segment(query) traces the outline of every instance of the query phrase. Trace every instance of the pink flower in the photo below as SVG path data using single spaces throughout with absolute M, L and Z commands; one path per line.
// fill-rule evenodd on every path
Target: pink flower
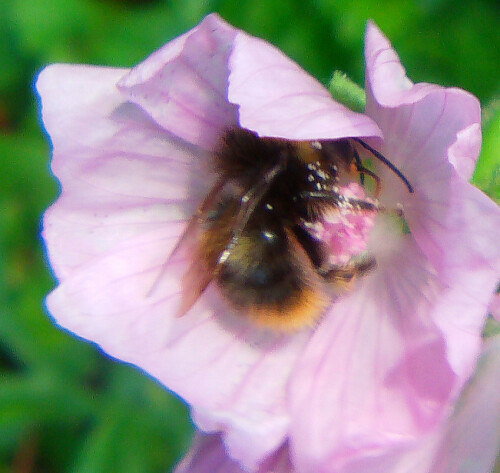
M 44 238 L 59 285 L 46 302 L 57 323 L 80 336 L 98 343 L 108 354 L 141 367 L 189 402 L 197 426 L 206 432 L 220 432 L 227 454 L 249 470 L 289 449 L 291 461 L 298 472 L 358 471 L 350 467 L 370 458 L 409 448 L 439 426 L 474 368 L 481 345 L 480 336 L 488 305 L 499 275 L 499 250 L 495 234 L 500 222 L 498 207 L 465 181 L 470 177 L 480 146 L 480 117 L 478 101 L 465 91 L 411 83 L 387 41 L 373 24 L 367 28 L 367 116 L 352 112 L 331 99 L 326 90 L 274 47 L 229 26 L 212 14 L 197 27 L 162 48 L 132 70 L 62 65 L 50 66 L 41 73 L 37 86 L 43 102 L 43 120 L 53 143 L 53 171 L 62 183 L 62 194 L 44 217 Z M 390 215 L 378 215 L 367 249 L 376 256 L 377 269 L 360 279 L 352 292 L 334 302 L 316 328 L 291 334 L 263 331 L 235 316 L 212 284 L 187 315 L 176 319 L 186 261 L 164 264 L 188 220 L 214 182 L 205 169 L 210 154 L 224 130 L 237 125 L 262 135 L 298 140 L 322 140 L 361 136 L 382 152 L 407 176 L 415 189 L 414 195 L 384 167 L 376 168 L 383 185 L 381 203 L 390 209 L 402 204 L 411 234 L 405 234 Z M 364 248 L 368 222 L 351 222 L 340 229 L 355 228 L 346 238 Z
M 445 423 L 406 448 L 393 451 L 386 455 L 363 459 L 351 466 L 350 471 L 358 473 L 372 472 L 423 473 L 491 473 L 500 447 L 500 384 L 497 379 L 500 368 L 500 335 L 486 341 L 478 371 L 466 389 L 455 410 Z M 190 451 L 176 469 L 174 473 L 246 473 L 237 463 L 228 457 L 219 434 L 204 435 L 197 434 Z M 270 456 L 259 466 L 258 473 L 298 473 L 291 461 L 289 447 L 285 446 Z

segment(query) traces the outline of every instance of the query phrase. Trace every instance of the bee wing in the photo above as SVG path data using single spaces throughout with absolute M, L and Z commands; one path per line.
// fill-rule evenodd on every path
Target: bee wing
M 241 206 L 234 220 L 231 231 L 232 235 L 224 250 L 222 251 L 218 260 L 217 266 L 224 264 L 244 230 L 249 220 L 274 180 L 283 170 L 285 165 L 285 161 L 283 157 L 278 163 L 267 170 L 261 177 L 258 182 L 240 197 Z
M 225 186 L 227 180 L 221 177 L 216 182 L 208 194 L 190 219 L 179 239 L 165 261 L 161 266 L 160 270 L 153 282 L 146 296 L 149 297 L 154 294 L 166 272 L 169 265 L 174 259 L 183 255 L 192 255 L 196 254 L 196 249 L 199 238 L 200 230 L 200 225 L 204 220 L 208 211 L 210 210 Z M 202 281 L 198 282 L 199 288 L 192 293 L 199 292 L 198 298 L 211 280 L 211 275 L 208 282 Z M 193 272 L 192 263 L 185 274 Z M 184 302 L 180 305 L 185 306 Z M 185 292 L 183 290 L 183 298 Z
M 200 255 L 199 251 L 200 245 L 196 245 L 190 253 L 194 258 L 183 277 L 183 287 L 181 303 L 177 316 L 182 316 L 191 308 L 204 291 L 217 271 L 225 262 L 236 245 L 250 218 L 265 193 L 275 178 L 283 170 L 283 161 L 280 162 L 266 171 L 258 183 L 245 192 L 238 196 L 231 202 L 236 205 L 229 206 L 220 218 L 218 227 L 211 232 L 211 243 L 205 242 L 204 250 L 207 254 Z M 198 223 L 204 219 L 207 211 L 212 208 L 215 201 L 226 184 L 228 180 L 221 179 L 214 187 L 200 207 L 197 219 L 190 221 L 186 230 L 190 237 L 199 227 Z M 199 241 L 199 233 L 194 240 Z
M 203 249 L 212 252 L 217 248 L 215 257 L 204 258 L 205 254 L 200 255 L 200 239 L 201 233 L 200 224 L 206 221 L 208 212 L 213 209 L 221 193 L 231 181 L 224 176 L 220 177 L 188 223 L 183 233 L 162 268 L 149 293 L 153 293 L 170 262 L 181 253 L 187 255 L 191 261 L 182 279 L 182 287 L 181 302 L 177 315 L 179 317 L 185 314 L 194 304 L 204 291 L 212 279 L 214 274 L 229 256 L 241 235 L 249 219 L 276 176 L 283 170 L 284 160 L 282 159 L 279 163 L 267 170 L 262 176 L 258 183 L 242 194 L 235 198 L 236 208 L 227 212 L 223 220 L 228 220 L 226 231 L 211 231 L 215 234 L 214 245 Z M 225 245 L 219 247 L 221 240 Z M 206 264 L 206 259 L 212 262 Z
M 182 291 L 180 304 L 176 313 L 176 317 L 180 317 L 186 314 L 192 307 L 203 293 L 213 278 L 213 271 L 209 268 L 204 267 L 203 263 L 192 261 L 182 278 Z

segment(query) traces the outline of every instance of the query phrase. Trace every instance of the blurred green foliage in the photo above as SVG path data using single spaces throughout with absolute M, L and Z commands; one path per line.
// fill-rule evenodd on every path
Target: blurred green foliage
M 326 85 L 334 69 L 342 70 L 361 85 L 363 78 L 363 34 L 366 20 L 372 17 L 392 40 L 413 79 L 466 88 L 478 96 L 485 107 L 485 122 L 483 154 L 474 181 L 494 198 L 500 199 L 500 36 L 498 32 L 500 9 L 497 0 L 465 0 L 459 3 L 448 0 L 363 0 L 269 0 L 265 2 L 218 0 L 147 1 L 93 0 L 11 0 L 0 2 L 0 157 L 0 252 L 0 473 L 65 472 L 79 473 L 126 472 L 167 472 L 187 447 L 191 431 L 185 406 L 136 368 L 111 361 L 90 344 L 82 342 L 55 327 L 44 310 L 43 299 L 55 284 L 47 266 L 39 235 L 41 213 L 55 198 L 59 189 L 49 170 L 49 145 L 40 128 L 33 82 L 37 73 L 46 63 L 61 62 L 89 63 L 116 66 L 132 66 L 173 37 L 194 26 L 205 14 L 216 10 L 231 23 L 276 44 Z

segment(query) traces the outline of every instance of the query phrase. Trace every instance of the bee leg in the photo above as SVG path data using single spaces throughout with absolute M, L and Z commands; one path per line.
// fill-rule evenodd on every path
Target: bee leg
M 362 210 L 374 212 L 391 213 L 398 217 L 403 217 L 404 215 L 402 207 L 398 203 L 398 208 L 389 208 L 379 205 L 378 203 L 360 199 L 346 197 L 332 191 L 331 192 L 319 191 L 313 191 L 309 192 L 300 192 L 299 197 L 303 199 L 315 199 L 322 200 L 326 203 L 330 203 L 334 207 L 340 208 L 343 205 L 347 205 L 357 210 Z
M 360 181 L 363 186 L 364 184 L 364 179 L 365 175 L 367 175 L 374 179 L 376 187 L 375 192 L 375 196 L 378 197 L 381 192 L 381 180 L 375 173 L 363 166 L 359 155 L 356 149 L 353 146 L 353 150 L 355 158 L 355 166 L 356 170 L 360 175 Z
M 364 180 L 365 175 L 364 170 L 365 170 L 362 164 L 361 158 L 360 158 L 359 154 L 355 148 L 356 147 L 352 147 L 355 159 L 354 167 L 355 167 L 357 172 L 359 172 L 360 176 L 360 182 L 364 187 L 365 178 Z
M 332 191 L 308 191 L 306 192 L 301 192 L 298 196 L 302 199 L 316 199 L 330 204 L 334 207 L 349 206 L 356 209 L 376 212 L 385 210 L 385 208 L 381 207 L 376 203 L 361 199 L 347 197 Z
M 355 260 L 343 265 L 328 265 L 328 267 L 320 268 L 319 272 L 323 277 L 326 280 L 330 282 L 343 283 L 347 284 L 359 275 L 364 275 L 376 267 L 376 260 L 372 257 L 364 257 L 359 259 L 353 258 Z
M 412 186 L 408 180 L 401 171 L 384 156 L 359 138 L 351 138 L 358 143 L 367 150 L 374 156 L 387 166 L 390 169 L 402 180 L 408 189 L 409 193 L 413 193 L 414 191 Z

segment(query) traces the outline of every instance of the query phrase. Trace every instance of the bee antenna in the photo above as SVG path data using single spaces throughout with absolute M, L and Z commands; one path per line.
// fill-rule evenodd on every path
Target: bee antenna
M 413 193 L 414 191 L 412 186 L 408 180 L 398 168 L 393 164 L 384 156 L 359 138 L 351 138 L 360 144 L 382 162 L 390 169 L 404 182 L 410 193 Z

